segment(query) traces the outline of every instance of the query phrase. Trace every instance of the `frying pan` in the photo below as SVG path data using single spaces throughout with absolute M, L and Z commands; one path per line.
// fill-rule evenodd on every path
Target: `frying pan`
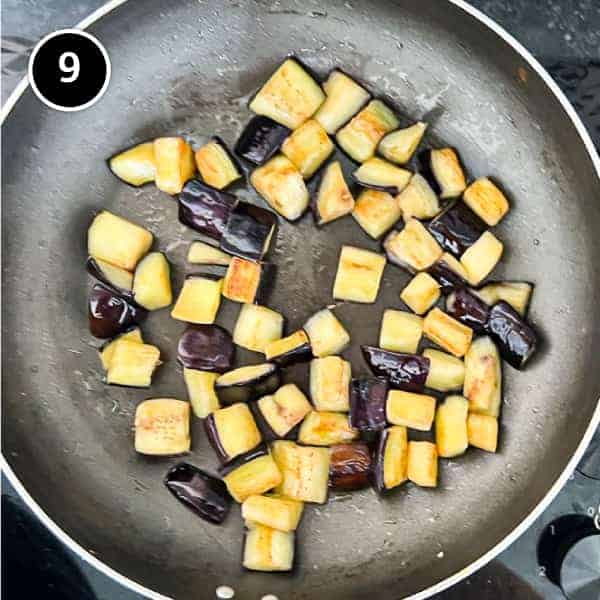
M 7 475 L 52 530 L 89 561 L 126 584 L 155 598 L 212 598 L 217 585 L 230 584 L 242 598 L 254 599 L 270 592 L 286 599 L 343 599 L 423 597 L 445 588 L 484 564 L 517 537 L 545 507 L 565 481 L 599 421 L 600 371 L 600 320 L 596 318 L 600 284 L 600 188 L 598 156 L 572 109 L 535 60 L 499 27 L 467 5 L 456 0 L 293 1 L 149 0 L 111 3 L 83 23 L 104 43 L 112 59 L 112 81 L 102 101 L 82 112 L 65 114 L 46 109 L 23 83 L 8 105 L 3 126 L 3 451 Z M 170 133 L 186 134 L 196 145 L 214 133 L 233 143 L 248 118 L 247 100 L 288 53 L 292 53 L 321 75 L 340 65 L 393 103 L 406 122 L 421 118 L 432 124 L 427 144 L 452 143 L 458 147 L 471 176 L 492 175 L 505 185 L 514 209 L 496 232 L 507 244 L 507 255 L 495 275 L 536 282 L 531 318 L 545 339 L 538 357 L 523 374 L 506 369 L 500 452 L 495 456 L 472 450 L 458 460 L 443 460 L 439 490 L 406 487 L 382 501 L 371 490 L 333 497 L 328 506 L 308 509 L 299 537 L 296 571 L 282 577 L 241 571 L 242 522 L 235 512 L 221 529 L 200 521 L 170 497 L 161 480 L 176 459 L 150 460 L 133 453 L 131 428 L 135 406 L 148 395 L 186 397 L 181 376 L 174 364 L 175 345 L 182 328 L 164 311 L 152 314 L 144 333 L 167 357 L 150 392 L 105 387 L 86 323 L 87 279 L 84 270 L 86 228 L 94 211 L 103 207 L 150 227 L 173 264 L 176 290 L 183 279 L 187 241 L 195 237 L 177 222 L 175 201 L 151 187 L 135 190 L 120 183 L 104 167 L 106 157 L 135 142 Z M 308 216 L 295 225 L 282 222 L 272 257 L 280 271 L 271 306 L 288 316 L 290 331 L 327 303 L 340 245 L 345 242 L 376 249 L 350 218 L 317 230 Z M 373 306 L 342 305 L 337 313 L 352 333 L 353 349 L 346 353 L 356 373 L 367 372 L 357 347 L 375 342 L 382 309 L 396 305 L 407 276 L 390 266 L 378 300 Z M 198 421 L 194 421 L 191 462 L 209 469 L 216 467 Z M 230 329 L 239 309 L 228 303 L 218 320 Z M 260 356 L 239 352 L 239 364 L 260 361 Z M 238 189 L 241 199 L 261 203 L 252 191 Z

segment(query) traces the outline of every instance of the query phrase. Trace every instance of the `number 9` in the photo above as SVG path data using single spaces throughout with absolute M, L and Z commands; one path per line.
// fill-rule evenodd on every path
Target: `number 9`
M 73 52 L 64 52 L 59 59 L 59 67 L 62 72 L 69 75 L 60 77 L 61 82 L 69 83 L 74 82 L 78 78 L 80 71 L 80 62 L 78 56 Z

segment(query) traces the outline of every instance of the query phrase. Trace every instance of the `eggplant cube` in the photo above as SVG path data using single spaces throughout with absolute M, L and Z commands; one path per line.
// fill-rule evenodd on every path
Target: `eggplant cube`
M 189 144 L 182 137 L 166 137 L 164 138 L 157 138 L 154 142 L 154 151 L 156 166 L 155 182 L 158 189 L 172 195 L 180 193 L 188 180 L 192 178 L 196 170 L 193 152 Z
M 221 302 L 221 292 L 223 283 L 223 279 L 208 275 L 195 275 L 187 277 L 175 305 L 171 313 L 172 318 L 190 323 L 201 324 L 213 324 L 217 315 Z
M 423 122 L 418 122 L 407 128 L 394 131 L 386 135 L 381 141 L 378 149 L 381 155 L 391 162 L 399 164 L 405 164 L 409 162 L 420 143 L 427 129 L 427 124 Z
M 467 420 L 468 440 L 470 445 L 489 452 L 495 453 L 497 449 L 498 439 L 498 419 L 492 416 L 473 413 L 469 413 Z
M 297 425 L 301 422 L 308 413 L 312 411 L 312 406 L 301 390 L 294 384 L 286 384 L 277 390 L 275 394 L 263 397 L 257 401 L 257 408 L 265 422 L 275 435 L 276 437 L 283 438 Z
M 452 292 L 446 299 L 446 310 L 449 315 L 471 328 L 476 332 L 481 333 L 486 331 L 489 319 L 490 311 L 490 307 L 473 291 L 466 287 L 460 287 Z
M 138 264 L 135 271 L 133 283 L 133 291 L 136 302 L 148 310 L 157 310 L 169 306 L 173 300 L 170 275 L 170 266 L 164 254 L 160 252 L 152 252 L 144 257 Z
M 217 325 L 204 325 L 188 325 L 178 342 L 177 351 L 178 362 L 186 368 L 214 372 L 223 373 L 231 369 L 235 352 L 235 349 L 232 338 L 228 331 Z
M 525 316 L 530 301 L 533 288 L 532 284 L 525 282 L 514 282 L 507 281 L 491 283 L 478 290 L 473 292 L 482 299 L 487 304 L 491 306 L 501 301 L 505 301 L 515 309 L 521 317 Z
M 384 248 L 390 261 L 412 272 L 417 272 L 425 270 L 435 263 L 444 253 L 436 241 L 418 219 L 410 218 L 401 231 L 394 231 L 389 234 L 384 241 Z
M 507 198 L 499 188 L 489 178 L 480 178 L 471 184 L 465 191 L 463 195 L 463 200 L 488 226 L 492 227 L 498 224 L 509 211 L 509 204 Z
M 380 494 L 399 486 L 408 480 L 408 437 L 406 427 L 400 426 L 393 426 L 380 433 L 374 455 L 372 474 L 374 486 Z
M 465 364 L 461 359 L 441 351 L 431 348 L 427 348 L 422 355 L 430 360 L 430 367 L 425 386 L 436 391 L 444 392 L 462 389 L 465 377 Z
M 252 304 L 244 304 L 240 312 L 234 329 L 233 336 L 234 343 L 244 348 L 257 352 L 264 353 L 267 344 L 275 340 L 281 339 L 283 333 L 284 317 L 280 314 L 266 307 Z
M 345 180 L 341 165 L 338 161 L 333 161 L 326 167 L 319 185 L 314 208 L 317 224 L 322 225 L 330 222 L 351 213 L 354 210 L 355 204 L 354 198 Z
M 373 372 L 379 376 L 386 377 L 389 381 L 391 386 L 409 391 L 419 392 L 423 390 L 429 369 L 429 359 L 415 354 L 402 353 L 394 352 L 371 346 L 362 346 L 361 350 L 366 361 Z
M 392 351 L 412 354 L 416 353 L 423 333 L 423 318 L 405 311 L 387 309 L 384 312 L 380 330 L 379 345 L 383 349 Z
M 252 523 L 246 534 L 243 555 L 243 568 L 253 571 L 272 572 L 283 572 L 293 570 L 295 536 L 293 531 L 280 531 L 262 524 Z
M 191 406 L 196 417 L 203 419 L 220 408 L 219 400 L 215 392 L 214 385 L 219 376 L 218 373 L 187 368 L 183 368 L 184 380 L 186 385 Z
M 424 314 L 437 302 L 441 295 L 440 286 L 436 280 L 426 272 L 421 272 L 416 274 L 400 294 L 400 297 L 406 305 L 418 315 Z
M 214 139 L 195 152 L 195 159 L 198 170 L 202 178 L 207 184 L 216 189 L 221 190 L 240 178 L 242 176 L 227 150 L 219 139 Z
M 133 271 L 139 261 L 149 250 L 153 241 L 153 235 L 147 230 L 123 218 L 106 211 L 101 211 L 94 219 L 88 230 L 88 254 L 98 260 L 102 260 L 128 271 Z
M 386 405 L 386 413 L 387 421 L 395 425 L 401 425 L 413 429 L 421 431 L 429 431 L 433 423 L 436 409 L 436 397 L 397 390 L 389 390 Z
M 392 227 L 401 218 L 401 211 L 397 201 L 392 195 L 386 192 L 369 189 L 365 189 L 359 196 L 356 202 L 352 215 L 365 232 L 374 239 L 378 239 Z
M 153 372 L 160 364 L 160 350 L 155 346 L 125 339 L 119 339 L 115 344 L 109 367 L 106 374 L 106 380 L 108 384 L 132 387 L 142 387 L 146 388 L 150 386 Z
M 241 367 L 228 372 L 218 378 L 215 384 L 215 389 L 222 403 L 228 405 L 238 402 L 248 402 L 254 399 L 274 392 L 279 386 L 280 379 L 277 366 L 268 362 L 263 364 Z
M 333 291 L 333 295 L 335 299 L 352 301 L 362 303 L 372 303 L 376 300 L 386 262 L 385 256 L 371 251 L 351 246 L 343 246 L 341 250 L 338 265 Z
M 368 486 L 370 473 L 372 464 L 371 454 L 367 444 L 360 442 L 352 442 L 354 443 L 341 444 L 331 447 L 330 454 L 330 462 L 329 485 L 332 488 L 338 490 L 357 490 Z
M 131 300 L 133 296 L 132 288 L 133 286 L 133 274 L 125 269 L 113 265 L 103 260 L 89 257 L 86 263 L 86 269 L 89 274 L 119 295 Z
M 330 462 L 330 454 L 328 448 L 302 447 L 291 441 L 281 441 L 273 442 L 272 449 L 273 457 L 282 474 L 282 480 L 275 491 L 285 497 L 305 502 L 324 504 L 327 500 Z
M 262 264 L 236 257 L 233 257 L 231 261 L 224 279 L 222 292 L 223 296 L 232 301 L 244 303 L 253 303 L 256 299 L 261 283 L 261 278 Z
M 123 181 L 133 186 L 138 187 L 147 183 L 154 181 L 156 173 L 156 163 L 154 153 L 154 146 L 153 142 L 147 142 L 135 146 L 114 156 L 109 159 L 109 166 L 112 172 Z
M 410 441 L 408 444 L 408 479 L 417 485 L 423 487 L 437 487 L 438 465 L 438 458 L 436 444 L 425 441 Z
M 373 157 L 362 164 L 354 173 L 354 178 L 358 184 L 365 187 L 383 191 L 393 194 L 398 194 L 405 189 L 411 179 L 412 175 L 410 171 L 399 167 L 378 157 Z
M 241 135 L 236 145 L 235 150 L 236 154 L 248 161 L 257 165 L 261 165 L 277 153 L 283 142 L 291 134 L 291 130 L 267 117 L 259 115 L 253 118 L 247 125 Z
M 440 285 L 442 293 L 446 295 L 457 289 L 467 285 L 467 272 L 459 261 L 451 254 L 444 252 L 438 261 L 431 266 L 428 271 Z
M 141 330 L 137 325 L 119 335 L 106 343 L 100 348 L 99 354 L 102 365 L 105 371 L 109 369 L 118 340 L 125 340 L 136 343 L 143 344 L 143 340 Z
M 384 429 L 386 425 L 385 407 L 389 385 L 386 378 L 381 377 L 360 377 L 352 380 L 350 388 L 350 426 L 367 435 Z
M 243 502 L 241 509 L 243 519 L 247 522 L 249 521 L 255 524 L 264 525 L 283 532 L 295 531 L 299 524 L 303 511 L 303 502 L 297 500 L 285 498 L 277 495 L 252 495 Z
M 301 362 L 307 362 L 313 357 L 309 339 L 305 331 L 301 329 L 286 337 L 268 343 L 265 347 L 265 353 L 266 359 L 282 367 Z
M 472 285 L 477 285 L 490 274 L 502 257 L 503 249 L 503 244 L 491 232 L 487 231 L 470 247 L 464 253 L 461 257 L 460 261 L 467 273 L 467 280 Z
M 469 403 L 464 397 L 456 395 L 447 397 L 445 401 L 440 405 L 437 411 L 435 423 L 437 452 L 439 457 L 451 458 L 464 454 L 468 446 L 467 422 L 467 418 L 469 410 Z
M 457 357 L 463 357 L 471 344 L 473 333 L 472 329 L 437 308 L 433 308 L 427 315 L 424 320 L 424 332 L 425 336 L 445 350 Z
M 177 455 L 189 452 L 191 446 L 190 431 L 190 404 L 180 400 L 169 398 L 147 399 L 138 405 L 135 415 L 135 450 L 139 453 L 147 455 L 164 456 Z
M 312 360 L 310 367 L 310 392 L 313 403 L 318 411 L 348 412 L 349 408 L 349 390 L 351 375 L 351 364 L 336 355 Z
M 314 411 L 307 415 L 300 427 L 298 438 L 298 442 L 305 445 L 322 446 L 330 446 L 353 441 L 359 437 L 359 432 L 350 426 L 349 422 L 348 415 L 336 412 Z
M 205 242 L 199 241 L 195 241 L 190 244 L 187 256 L 187 261 L 192 264 L 223 266 L 227 266 L 231 263 L 232 256 L 220 250 L 220 249 Z
M 307 121 L 297 129 L 286 139 L 281 148 L 281 152 L 295 165 L 305 179 L 309 179 L 329 157 L 333 152 L 335 147 L 326 131 L 317 120 L 312 119 Z
M 318 84 L 295 59 L 289 58 L 280 66 L 255 96 L 248 107 L 255 113 L 268 117 L 290 129 L 296 129 L 316 112 L 325 99 L 325 94 Z
M 122 296 L 117 294 L 101 284 L 95 284 L 90 292 L 88 300 L 88 317 L 90 332 L 97 338 L 112 338 L 128 329 L 133 325 L 138 323 L 146 318 L 146 310 Z
M 329 309 L 324 309 L 314 314 L 305 324 L 304 329 L 310 339 L 313 355 L 320 358 L 341 352 L 350 343 L 350 336 L 342 324 Z
M 420 157 L 424 172 L 431 175 L 432 178 L 436 183 L 440 190 L 441 198 L 455 198 L 461 195 L 466 187 L 466 178 L 457 153 L 453 148 L 442 148 L 424 152 Z
M 430 219 L 438 215 L 441 210 L 438 197 L 433 190 L 425 178 L 419 174 L 414 174 L 411 179 L 410 182 L 398 196 L 397 201 L 401 210 L 403 218 L 406 221 L 411 218 L 424 219 Z
M 465 373 L 463 393 L 469 404 L 469 411 L 495 417 L 499 417 L 502 397 L 502 377 L 500 356 L 497 348 L 491 338 L 486 336 L 475 339 L 471 345 L 465 357 Z

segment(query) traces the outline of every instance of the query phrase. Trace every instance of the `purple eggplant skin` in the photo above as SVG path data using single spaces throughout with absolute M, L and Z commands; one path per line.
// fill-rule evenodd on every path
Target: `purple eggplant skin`
M 490 307 L 480 298 L 467 288 L 463 287 L 455 290 L 446 298 L 446 312 L 451 316 L 472 329 L 477 333 L 483 333 L 487 331 L 487 324 L 490 313 Z
M 234 150 L 238 156 L 256 165 L 261 165 L 274 156 L 281 146 L 286 138 L 291 134 L 291 130 L 280 124 L 265 116 L 255 116 L 247 125 L 239 138 Z
M 214 419 L 214 416 L 211 412 L 204 420 L 204 427 L 207 438 L 211 446 L 217 455 L 218 458 L 221 463 L 227 463 L 231 458 L 227 453 L 222 445 Z
M 362 188 L 366 188 L 390 194 L 394 196 L 398 195 L 400 192 L 398 186 L 389 186 L 367 183 L 363 181 L 354 174 L 352 176 L 355 183 Z
M 433 190 L 438 196 L 442 193 L 442 189 L 438 183 L 431 166 L 431 149 L 427 149 L 418 153 L 417 157 L 417 161 L 419 172 L 427 181 Z
M 517 370 L 521 370 L 537 349 L 538 337 L 534 329 L 519 314 L 511 305 L 504 301 L 500 301 L 491 307 L 487 324 L 486 330 L 497 342 L 501 356 L 512 366 Z
M 134 295 L 132 291 L 113 285 L 96 260 L 92 257 L 88 257 L 86 264 L 86 270 L 94 278 L 116 294 L 130 301 L 134 301 Z
M 450 268 L 444 260 L 440 259 L 429 268 L 428 272 L 439 284 L 443 295 L 447 295 L 456 289 L 469 286 L 468 284 L 463 278 Z
M 197 179 L 192 179 L 186 183 L 182 191 L 178 196 L 179 221 L 192 229 L 217 240 L 221 238 L 230 214 L 237 204 L 238 200 L 234 195 L 211 187 Z
M 269 454 L 269 450 L 267 444 L 263 442 L 253 449 L 236 457 L 232 460 L 221 465 L 218 469 L 220 475 L 224 477 L 238 468 L 256 459 Z
M 430 360 L 426 357 L 418 355 L 394 352 L 371 346 L 361 346 L 362 353 L 366 361 L 375 375 L 387 378 L 392 388 L 418 393 L 423 391 L 430 367 Z
M 255 304 L 268 305 L 270 297 L 274 290 L 276 285 L 278 268 L 276 264 L 269 262 L 262 262 L 261 265 L 260 281 L 255 295 L 254 302 Z
M 275 214 L 261 207 L 244 202 L 240 202 L 231 213 L 229 220 L 222 234 L 220 241 L 220 249 L 226 252 L 251 261 L 260 261 L 267 252 L 271 240 L 274 239 L 275 229 L 277 225 L 277 218 Z
M 164 479 L 164 483 L 168 490 L 181 502 L 204 520 L 216 524 L 221 524 L 227 516 L 231 507 L 232 499 L 228 492 L 225 484 L 222 480 L 207 473 L 188 463 L 179 463 L 170 469 Z
M 389 387 L 388 382 L 384 377 L 361 377 L 352 379 L 350 387 L 350 425 L 354 428 L 359 430 L 363 434 L 369 435 L 382 430 L 386 427 L 386 401 Z
M 385 451 L 389 433 L 389 429 L 385 429 L 380 432 L 374 449 L 372 460 L 372 464 L 370 476 L 371 483 L 379 494 L 383 494 L 388 491 L 385 485 L 384 470 L 384 463 Z
M 363 442 L 350 443 L 331 446 L 330 454 L 329 487 L 336 490 L 352 491 L 368 487 L 370 478 L 371 466 L 372 462 L 371 455 L 368 445 Z
M 179 340 L 177 351 L 178 362 L 186 368 L 220 373 L 224 373 L 232 368 L 235 354 L 235 347 L 230 333 L 219 325 L 189 324 Z
M 313 358 L 312 348 L 309 342 L 296 347 L 280 355 L 271 357 L 270 360 L 278 366 L 282 368 L 301 363 L 305 363 L 311 361 Z
M 103 339 L 112 338 L 144 320 L 147 315 L 147 311 L 137 305 L 118 295 L 102 284 L 95 284 L 90 292 L 88 306 L 89 327 L 91 334 L 95 337 Z
M 487 226 L 461 199 L 451 203 L 436 217 L 426 227 L 441 247 L 459 258 L 469 247 L 473 245 L 486 230 Z
M 272 369 L 268 372 L 252 380 L 243 381 L 230 385 L 219 385 L 218 380 L 215 384 L 215 391 L 222 405 L 229 405 L 241 402 L 247 403 L 276 391 L 280 383 L 280 376 L 278 367 L 272 363 Z

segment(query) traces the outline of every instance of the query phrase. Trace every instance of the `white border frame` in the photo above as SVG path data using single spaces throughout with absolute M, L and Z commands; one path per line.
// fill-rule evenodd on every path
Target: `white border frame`
M 422 600 L 440 592 L 456 584 L 484 566 L 519 538 L 533 523 L 549 505 L 568 480 L 584 453 L 600 423 L 600 399 L 589 425 L 579 445 L 564 470 L 543 498 L 522 522 L 502 540 L 478 559 L 451 576 L 424 590 L 406 598 L 406 600 Z M 561 104 L 563 109 L 572 122 L 584 145 L 600 180 L 600 158 L 588 133 L 572 105 L 542 65 L 513 37 L 493 20 L 463 0 L 447 0 L 479 21 L 494 32 L 517 52 L 542 79 Z M 0 456 L 0 467 L 10 482 L 31 510 L 58 539 L 92 566 L 101 572 L 124 586 L 153 600 L 172 600 L 153 591 L 124 576 L 99 560 L 81 546 L 60 528 L 44 511 L 26 490 L 3 456 Z M 78 24 L 75 29 L 84 29 L 129 0 L 111 0 Z M 0 127 L 28 86 L 28 80 L 25 76 L 17 86 L 0 112 Z

